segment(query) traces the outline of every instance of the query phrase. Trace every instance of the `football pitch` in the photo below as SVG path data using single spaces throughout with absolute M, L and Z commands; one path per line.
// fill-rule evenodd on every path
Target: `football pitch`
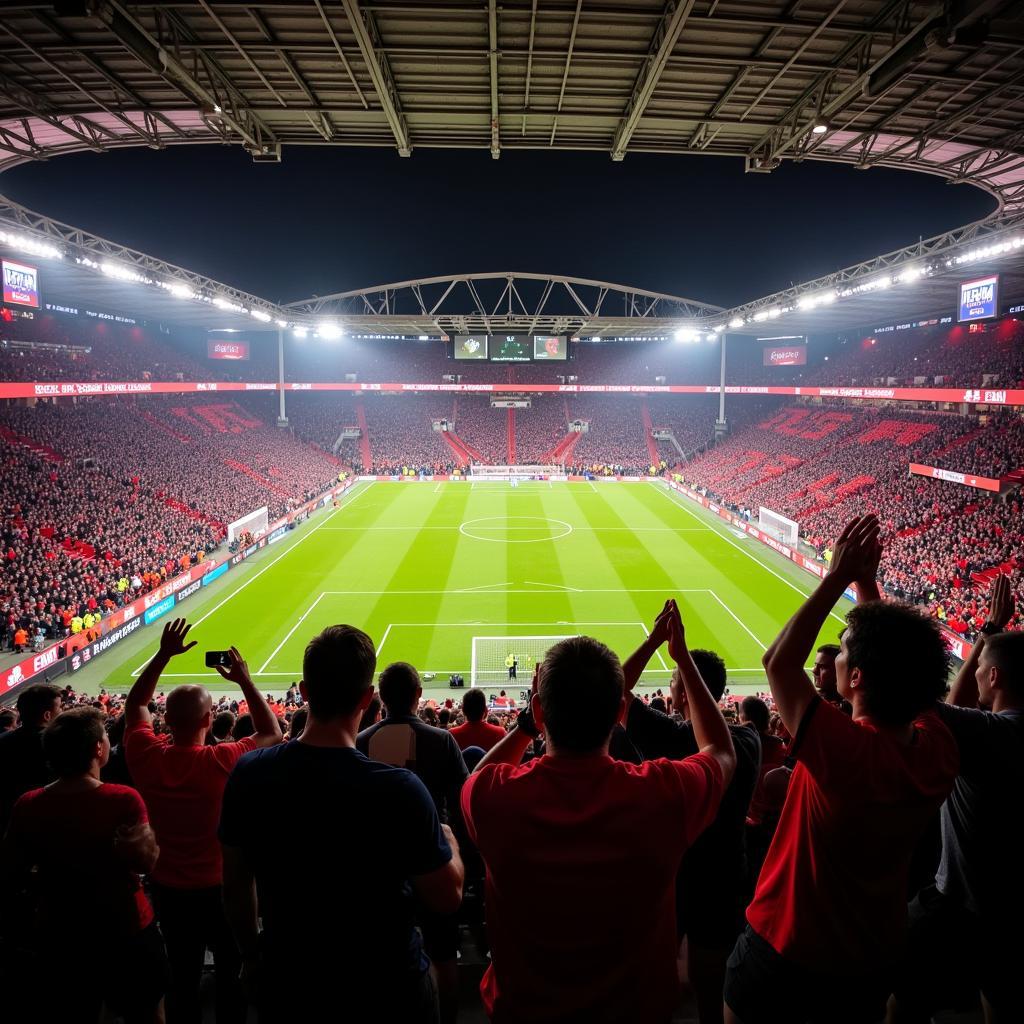
M 172 661 L 160 689 L 195 680 L 216 691 L 236 689 L 204 664 L 204 652 L 237 645 L 262 691 L 278 694 L 300 677 L 304 646 L 327 624 L 351 623 L 367 631 L 378 648 L 378 670 L 396 659 L 413 663 L 425 677 L 425 693 L 449 696 L 448 677 L 457 671 L 470 686 L 475 637 L 478 669 L 488 685 L 506 684 L 505 655 L 513 652 L 519 661 L 518 682 L 506 687 L 513 695 L 528 687 L 532 664 L 554 638 L 580 633 L 598 637 L 624 658 L 638 645 L 668 596 L 679 602 L 690 646 L 716 649 L 725 660 L 734 692 L 752 692 L 765 686 L 761 655 L 815 581 L 789 562 L 657 482 L 478 482 L 357 482 L 334 509 L 327 509 L 223 577 L 202 600 L 191 599 L 91 664 L 72 680 L 77 689 L 125 691 L 155 650 L 163 622 L 177 614 L 187 615 L 197 647 Z M 666 686 L 671 669 L 664 648 L 648 667 L 643 687 Z M 822 632 L 821 642 L 835 641 L 847 604 L 838 605 Z

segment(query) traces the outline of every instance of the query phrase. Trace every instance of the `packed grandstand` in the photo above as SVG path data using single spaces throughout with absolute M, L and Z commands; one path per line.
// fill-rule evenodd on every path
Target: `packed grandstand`
M 9 1024 L 813 1024 L 1022 1024 L 1019 857 L 1024 767 L 1024 21 L 1010 0 L 831 3 L 643 0 L 475 3 L 68 0 L 3 4 L 0 45 L 0 172 L 77 153 L 120 184 L 114 148 L 190 146 L 179 178 L 139 175 L 116 201 L 174 250 L 166 210 L 190 204 L 174 263 L 0 197 L 0 1021 Z M 487 270 L 279 300 L 241 290 L 261 260 L 281 293 L 388 260 L 396 278 L 424 271 L 404 250 L 579 261 L 600 278 Z M 841 191 L 870 170 L 869 186 L 927 173 L 988 204 L 913 213 L 913 199 L 864 210 Z M 267 166 L 312 153 L 302 215 L 271 165 L 264 209 L 210 153 L 212 143 Z M 671 165 L 670 192 L 622 187 L 635 168 L 699 156 L 749 173 L 746 223 L 721 183 Z M 451 206 L 472 212 L 467 233 L 420 178 L 433 147 Z M 529 227 L 548 190 L 581 208 Z M 74 179 L 66 200 L 103 223 L 102 204 Z M 636 270 L 628 286 L 601 277 L 611 252 Z M 317 161 L 345 146 L 343 173 L 330 176 Z M 394 149 L 378 166 L 352 159 L 355 149 Z M 815 194 L 775 190 L 789 169 Z M 230 236 L 238 266 L 223 265 L 215 234 Z M 712 296 L 688 297 L 702 261 Z
M 988 582 L 998 571 L 1009 573 L 1024 598 L 1019 562 L 1024 521 L 1015 488 L 1024 477 L 1024 427 L 1015 409 L 936 408 L 934 402 L 789 401 L 757 394 L 730 400 L 728 439 L 714 444 L 718 397 L 536 393 L 525 409 L 494 408 L 486 395 L 461 393 L 298 393 L 289 396 L 289 429 L 276 427 L 276 394 L 169 395 L 0 405 L 4 518 L 0 649 L 27 650 L 40 635 L 51 643 L 159 586 L 224 543 L 228 524 L 264 504 L 273 520 L 324 492 L 345 474 L 447 474 L 471 472 L 473 465 L 560 464 L 567 475 L 656 475 L 676 477 L 738 513 L 766 506 L 798 522 L 803 540 L 826 564 L 830 541 L 852 510 L 866 506 L 879 514 L 889 537 L 880 577 L 887 592 L 923 606 L 951 630 L 972 641 L 986 620 Z M 1024 387 L 1024 322 L 1008 316 L 977 331 L 963 325 L 924 328 L 886 336 L 839 339 L 810 366 L 771 369 L 773 385 L 909 385 L 926 380 L 950 386 Z M 217 380 L 193 339 L 140 328 L 96 325 L 54 314 L 0 321 L 0 378 L 9 381 Z M 442 342 L 349 340 L 330 365 L 296 342 L 289 348 L 289 374 L 304 379 L 353 378 L 365 384 L 440 382 L 454 367 Z M 709 381 L 717 355 L 667 341 L 575 344 L 571 371 L 581 384 L 695 384 Z M 555 364 L 500 367 L 474 365 L 470 382 L 506 385 L 556 383 Z M 1001 481 L 1003 493 L 981 491 L 907 472 L 911 462 Z M 759 350 L 740 350 L 727 380 L 756 387 L 764 380 Z M 270 358 L 231 366 L 230 380 L 265 381 Z M 96 446 L 95 438 L 111 436 L 119 443 Z

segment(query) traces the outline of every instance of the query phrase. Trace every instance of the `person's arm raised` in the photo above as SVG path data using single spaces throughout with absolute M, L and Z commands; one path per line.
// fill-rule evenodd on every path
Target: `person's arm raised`
M 876 564 L 880 526 L 875 515 L 865 515 L 849 522 L 836 543 L 829 573 L 788 622 L 762 658 L 775 704 L 783 722 L 791 735 L 796 735 L 807 709 L 816 698 L 816 691 L 804 668 L 808 657 L 829 614 L 848 586 L 857 580 L 866 578 L 872 564 Z
M 982 633 L 973 646 L 971 653 L 962 665 L 952 685 L 946 703 L 965 708 L 977 708 L 979 696 L 976 673 L 979 661 L 986 642 L 986 634 Z M 997 631 L 1002 632 L 1013 616 L 1015 607 L 1013 593 L 1009 577 L 1001 573 L 992 583 L 989 598 L 989 612 L 986 625 L 991 625 Z
M 196 641 L 186 642 L 186 637 L 191 627 L 184 618 L 166 623 L 163 629 L 158 650 L 131 688 L 125 704 L 126 723 L 128 727 L 141 723 L 150 724 L 152 717 L 148 707 L 153 698 L 159 678 L 173 657 L 185 653 L 196 645 Z
M 227 667 L 216 665 L 218 673 L 224 678 L 237 684 L 247 702 L 255 731 L 253 737 L 259 747 L 273 746 L 281 742 L 282 736 L 280 725 L 264 697 L 253 683 L 246 663 L 236 648 L 231 646 L 230 651 L 231 664 Z
M 645 668 L 660 646 L 668 640 L 672 601 L 667 601 L 658 615 L 651 631 L 637 649 L 622 664 L 626 692 L 631 693 L 640 679 Z
M 723 779 L 723 789 L 728 787 L 735 769 L 736 755 L 730 731 L 717 703 L 708 690 L 691 656 L 685 641 L 685 630 L 677 607 L 674 600 L 671 604 L 671 616 L 668 639 L 670 655 L 677 665 L 679 681 L 684 693 L 698 750 L 715 758 L 721 768 Z

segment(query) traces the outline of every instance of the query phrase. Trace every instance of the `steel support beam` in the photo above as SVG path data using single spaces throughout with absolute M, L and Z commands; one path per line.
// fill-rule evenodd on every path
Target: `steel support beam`
M 379 39 L 371 14 L 361 12 L 358 0 L 341 0 L 352 31 L 357 41 L 380 104 L 394 136 L 399 155 L 405 157 L 411 156 L 412 147 L 406 122 L 401 106 L 400 100 L 386 56 L 378 48 Z
M 498 41 L 496 0 L 489 0 L 488 11 L 489 59 L 490 103 L 491 114 L 490 125 L 491 140 L 490 151 L 493 159 L 498 159 L 500 154 L 499 105 L 498 60 Z
M 696 0 L 682 0 L 677 5 L 676 0 L 668 0 L 652 39 L 647 57 L 634 84 L 632 93 L 626 106 L 611 149 L 611 158 L 617 162 L 624 158 L 631 138 L 638 125 L 677 42 L 689 15 L 695 5 Z

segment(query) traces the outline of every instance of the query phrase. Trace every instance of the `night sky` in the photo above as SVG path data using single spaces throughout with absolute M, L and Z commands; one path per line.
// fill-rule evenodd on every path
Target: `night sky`
M 555 273 L 632 285 L 731 306 L 974 220 L 990 212 L 994 202 L 979 190 L 922 174 L 821 164 L 786 164 L 770 175 L 744 174 L 741 159 L 630 155 L 620 164 L 599 153 L 505 151 L 497 162 L 485 151 L 417 151 L 407 160 L 388 150 L 286 147 L 281 165 L 255 165 L 240 148 L 204 146 L 69 156 L 21 166 L 2 175 L 0 192 L 28 207 L 272 300 L 281 301 L 427 276 L 488 271 Z

